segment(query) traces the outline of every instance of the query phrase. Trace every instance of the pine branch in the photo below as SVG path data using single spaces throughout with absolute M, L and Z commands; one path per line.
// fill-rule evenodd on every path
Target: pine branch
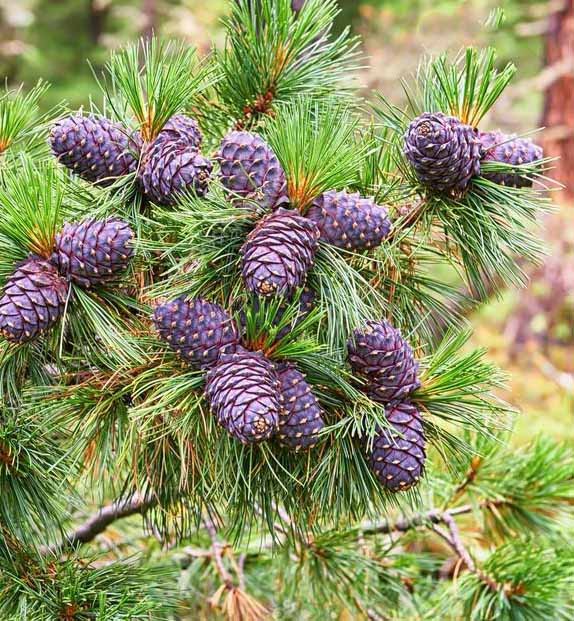
M 128 498 L 116 501 L 103 507 L 96 513 L 75 529 L 67 534 L 61 542 L 44 548 L 44 553 L 51 553 L 56 555 L 68 552 L 82 545 L 90 542 L 97 536 L 102 533 L 115 521 L 121 519 L 134 515 L 143 513 L 155 504 L 155 500 L 149 496 L 144 496 L 136 492 Z

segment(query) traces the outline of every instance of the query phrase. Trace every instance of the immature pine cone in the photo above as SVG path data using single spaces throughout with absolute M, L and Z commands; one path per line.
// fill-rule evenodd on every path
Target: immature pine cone
M 317 399 L 313 393 L 303 374 L 294 366 L 288 364 L 279 369 L 280 388 L 283 399 L 283 407 L 279 419 L 279 426 L 277 437 L 281 445 L 296 451 L 309 449 L 316 445 L 319 440 L 319 433 L 325 427 L 321 408 Z
M 285 174 L 276 156 L 268 144 L 257 135 L 246 132 L 235 131 L 226 135 L 221 144 L 217 158 L 220 164 L 220 179 L 226 189 L 244 198 L 255 202 L 265 209 L 270 209 L 287 202 Z
M 212 411 L 216 416 L 219 423 L 234 437 L 245 444 L 259 442 L 270 438 L 276 431 L 282 406 L 279 381 L 273 364 L 262 353 L 248 351 L 239 346 L 234 354 L 221 354 L 218 363 L 207 373 L 205 392 L 206 397 Z
M 426 457 L 425 447 L 426 441 L 420 412 L 412 403 L 405 401 L 386 406 L 386 419 L 394 431 L 390 429 L 380 429 L 378 435 L 373 438 L 372 449 L 367 457 L 370 466 L 383 486 L 392 492 L 405 491 L 416 485 L 423 474 Z
M 179 298 L 173 301 L 157 306 L 153 315 L 153 321 L 160 337 L 168 343 L 173 350 L 195 369 L 204 369 L 213 366 L 219 358 L 220 354 L 234 352 L 239 342 L 239 334 L 233 318 L 229 316 L 223 308 L 216 304 L 200 299 L 191 299 Z
M 307 213 L 308 217 L 316 223 L 320 231 L 321 240 L 341 248 L 352 250 L 372 249 L 380 245 L 390 232 L 391 225 L 386 208 L 378 205 L 370 198 L 361 198 L 358 193 L 351 194 L 345 191 L 338 192 L 332 190 L 324 193 L 315 200 Z
M 481 132 L 479 136 L 481 141 L 483 162 L 500 162 L 515 166 L 533 163 L 543 158 L 543 150 L 530 139 L 507 135 L 499 131 L 493 132 Z M 512 171 L 494 173 L 481 173 L 483 177 L 495 183 L 512 187 L 532 187 L 532 177 Z
M 53 153 L 61 163 L 85 180 L 103 185 L 109 185 L 117 178 L 136 171 L 141 143 L 139 134 L 131 132 L 120 124 L 101 117 L 74 115 L 56 122 L 50 131 L 50 143 Z
M 111 218 L 104 220 L 96 220 L 90 219 L 77 223 L 66 223 L 61 233 L 56 236 L 54 251 L 50 259 L 62 275 L 68 276 L 77 283 L 85 287 L 100 284 L 112 279 L 126 270 L 129 262 L 133 258 L 134 252 L 132 242 L 134 235 L 127 222 L 119 219 Z
M 418 364 L 415 360 L 410 345 L 404 340 L 399 331 L 385 321 L 379 322 L 368 322 L 365 329 L 354 331 L 353 338 L 348 341 L 348 352 L 349 360 L 354 372 L 368 380 L 367 391 L 370 398 L 377 402 L 386 403 L 396 401 L 410 394 L 420 387 L 420 382 L 417 376 Z
M 7 280 L 0 302 L 0 332 L 7 340 L 17 343 L 24 343 L 32 340 L 40 334 L 52 327 L 63 314 L 68 291 L 68 285 L 66 281 L 49 262 L 39 257 L 32 256 L 21 263 Z
M 404 139 L 404 153 L 413 167 L 420 181 L 434 191 L 459 196 L 465 193 L 469 186 L 472 178 L 480 173 L 480 142 L 475 129 L 456 118 L 439 113 L 424 113 L 410 123 Z
M 192 190 L 199 196 L 205 195 L 212 170 L 212 163 L 200 154 L 195 147 L 188 146 L 180 140 L 173 141 L 162 138 L 161 133 L 159 138 L 144 150 L 139 172 L 139 182 L 145 196 L 151 201 L 160 205 L 170 206 L 176 203 L 179 194 L 187 190 Z
M 278 209 L 261 220 L 249 235 L 241 250 L 242 258 L 242 272 L 245 285 L 248 290 L 261 296 L 274 295 L 288 295 L 304 284 L 307 273 L 313 264 L 320 234 L 315 223 L 293 211 L 282 208 Z

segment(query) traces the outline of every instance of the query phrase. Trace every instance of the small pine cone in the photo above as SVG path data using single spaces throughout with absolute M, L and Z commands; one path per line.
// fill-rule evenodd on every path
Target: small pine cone
M 169 141 L 162 138 L 161 133 L 157 140 L 147 146 L 142 157 L 139 173 L 139 181 L 141 189 L 147 198 L 157 204 L 168 206 L 175 204 L 178 198 L 178 194 L 187 190 L 192 190 L 199 196 L 205 196 L 212 170 L 212 163 L 200 154 L 196 148 L 187 146 L 181 141 Z
M 404 140 L 404 153 L 414 169 L 420 181 L 436 192 L 443 192 L 456 196 L 464 194 L 468 188 L 472 177 L 480 174 L 480 141 L 474 128 L 461 122 L 459 119 L 439 113 L 425 113 L 411 121 Z
M 7 340 L 17 343 L 22 343 L 30 341 L 53 326 L 64 312 L 66 298 L 68 293 L 68 285 L 66 281 L 49 262 L 41 258 L 33 256 L 21 263 L 7 280 L 0 302 L 0 332 Z
M 416 485 L 423 474 L 426 457 L 425 447 L 426 443 L 420 411 L 411 403 L 405 400 L 386 407 L 386 419 L 396 433 L 389 428 L 381 429 L 373 439 L 372 449 L 368 457 L 369 465 L 383 486 L 390 491 L 394 492 L 405 491 Z
M 77 115 L 63 119 L 52 126 L 50 134 L 50 143 L 52 151 L 59 161 L 83 179 L 102 185 L 109 185 L 114 179 L 136 171 L 141 144 L 140 134 L 130 132 L 121 125 L 105 118 L 87 117 Z
M 319 433 L 325 427 L 321 408 L 317 399 L 313 393 L 303 374 L 293 366 L 286 364 L 279 371 L 280 388 L 283 399 L 283 409 L 279 418 L 279 426 L 277 437 L 281 445 L 296 451 L 309 449 L 315 446 L 319 440 Z
M 239 341 L 239 335 L 235 322 L 221 306 L 201 299 L 187 300 L 183 298 L 179 298 L 173 301 L 157 306 L 153 315 L 153 321 L 160 337 L 168 343 L 173 350 L 195 369 L 205 369 L 215 365 L 221 353 L 234 353 Z
M 220 166 L 220 178 L 223 185 L 226 189 L 248 200 L 255 201 L 264 209 L 271 209 L 288 201 L 286 193 L 286 181 L 284 172 L 275 154 L 266 142 L 257 135 L 246 132 L 235 131 L 226 135 L 222 142 L 217 156 Z
M 134 250 L 132 245 L 133 231 L 125 221 L 113 218 L 104 220 L 97 220 L 89 219 L 79 223 L 66 223 L 61 233 L 56 236 L 54 251 L 50 259 L 62 275 L 67 276 L 80 285 L 86 287 L 103 283 L 112 279 L 126 270 L 129 262 L 133 258 Z
M 219 423 L 235 438 L 245 444 L 259 442 L 270 438 L 276 432 L 282 405 L 279 382 L 274 365 L 262 353 L 248 351 L 239 346 L 234 354 L 222 354 L 218 362 L 207 374 L 205 393 L 208 402 Z
M 368 380 L 367 391 L 371 399 L 378 402 L 387 403 L 403 398 L 413 392 L 421 386 L 417 375 L 418 364 L 415 360 L 411 347 L 403 338 L 398 330 L 385 321 L 379 322 L 369 322 L 364 330 L 354 330 L 353 338 L 348 341 L 348 357 L 354 372 Z
M 263 218 L 249 235 L 241 250 L 242 258 L 242 272 L 245 285 L 248 290 L 261 296 L 276 295 L 288 295 L 305 283 L 307 273 L 313 264 L 320 233 L 315 223 L 293 211 L 279 207 L 275 212 Z
M 500 162 L 515 166 L 523 164 L 530 164 L 543 158 L 543 150 L 530 139 L 524 138 L 518 138 L 512 135 L 507 135 L 499 131 L 493 132 L 481 132 L 479 136 L 482 147 L 482 162 Z M 515 172 L 501 172 L 499 173 L 483 173 L 483 177 L 495 183 L 512 187 L 532 187 L 532 178 Z
M 391 227 L 387 209 L 374 203 L 371 198 L 361 198 L 358 193 L 352 194 L 346 192 L 329 191 L 324 193 L 315 200 L 307 213 L 307 217 L 314 221 L 320 230 L 321 240 L 341 248 L 352 250 L 370 249 L 379 246 L 388 235 Z
M 186 146 L 199 150 L 203 140 L 202 134 L 198 124 L 192 117 L 180 114 L 172 117 L 167 121 L 156 138 L 154 143 L 161 142 L 179 142 Z

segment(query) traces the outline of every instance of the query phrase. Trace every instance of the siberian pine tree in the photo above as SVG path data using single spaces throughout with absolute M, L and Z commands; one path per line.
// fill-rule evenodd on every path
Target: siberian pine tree
M 224 47 L 205 58 L 178 43 L 147 40 L 113 53 L 104 70 L 100 107 L 74 112 L 63 107 L 40 119 L 36 107 L 45 87 L 5 93 L 0 100 L 0 394 L 0 617 L 9 621 L 227 618 L 233 620 L 294 619 L 568 619 L 572 617 L 572 515 L 574 459 L 568 447 L 542 437 L 517 450 L 508 445 L 513 411 L 495 395 L 506 378 L 469 341 L 461 310 L 499 286 L 524 284 L 523 263 L 542 256 L 534 227 L 550 204 L 542 152 L 530 139 L 482 130 L 481 121 L 512 79 L 514 66 L 498 67 L 494 50 L 463 50 L 458 56 L 427 59 L 406 89 L 409 107 L 402 111 L 378 94 L 367 102 L 359 97 L 348 77 L 363 60 L 350 33 L 333 34 L 336 0 L 309 0 L 294 8 L 290 0 L 239 0 L 230 4 Z M 468 283 L 468 297 L 444 280 L 446 266 Z

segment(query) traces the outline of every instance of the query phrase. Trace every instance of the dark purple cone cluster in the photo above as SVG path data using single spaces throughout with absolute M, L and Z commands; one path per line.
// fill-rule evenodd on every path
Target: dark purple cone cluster
M 39 257 L 30 257 L 19 265 L 7 281 L 0 302 L 0 333 L 8 340 L 15 343 L 24 343 L 30 341 L 53 326 L 63 313 L 68 290 L 68 283 L 49 262 Z
M 168 206 L 176 202 L 179 194 L 187 190 L 193 190 L 198 196 L 203 196 L 207 191 L 213 163 L 199 152 L 202 136 L 197 123 L 191 118 L 181 115 L 176 115 L 169 120 L 154 141 L 147 145 L 143 152 L 139 172 L 139 183 L 144 194 L 151 202 Z
M 220 354 L 235 352 L 239 342 L 239 332 L 234 321 L 223 308 L 216 304 L 200 299 L 187 300 L 181 297 L 173 301 L 157 306 L 153 315 L 153 322 L 161 338 L 166 341 L 173 350 L 195 369 L 204 369 L 213 366 L 219 358 Z
M 498 162 L 516 166 L 524 164 L 530 164 L 543 158 L 543 150 L 530 139 L 517 137 L 505 134 L 499 131 L 492 132 L 481 132 L 479 136 L 482 150 L 482 162 Z M 495 183 L 512 187 L 532 187 L 532 178 L 514 171 L 509 172 L 483 173 L 483 177 Z
M 418 364 L 415 359 L 410 345 L 404 340 L 399 331 L 386 321 L 379 322 L 369 322 L 363 330 L 355 330 L 352 338 L 348 343 L 348 357 L 354 372 L 368 380 L 368 391 L 370 398 L 378 402 L 383 403 L 399 400 L 410 394 L 420 386 L 420 382 L 417 376 Z
M 82 286 L 86 287 L 103 283 L 115 277 L 127 269 L 129 261 L 133 258 L 134 250 L 132 243 L 134 235 L 126 221 L 111 218 L 104 220 L 97 220 L 89 219 L 79 223 L 66 223 L 63 229 L 56 237 L 54 251 L 50 260 L 62 275 L 69 277 Z
M 61 163 L 85 180 L 106 186 L 117 178 L 136 171 L 141 144 L 141 140 L 138 134 L 132 133 L 124 127 L 105 118 L 76 115 L 58 121 L 50 130 L 50 144 L 53 153 Z
M 307 273 L 313 264 L 320 233 L 315 223 L 292 210 L 280 208 L 262 219 L 248 236 L 241 250 L 242 258 L 242 274 L 247 290 L 262 296 L 275 295 L 288 295 L 305 283 Z
M 217 156 L 220 166 L 220 178 L 223 185 L 226 189 L 247 200 L 257 202 L 263 209 L 271 209 L 283 203 L 287 202 L 285 174 L 276 156 L 268 144 L 258 135 L 242 131 L 233 131 L 225 136 L 222 142 Z
M 49 259 L 33 256 L 19 265 L 7 280 L 0 304 L 0 333 L 13 342 L 22 343 L 33 339 L 54 325 L 63 313 L 69 290 L 69 279 L 82 287 L 105 283 L 125 270 L 134 252 L 131 244 L 133 233 L 126 222 L 114 218 L 101 221 L 91 220 L 73 224 L 66 224 L 61 232 L 56 235 L 53 252 Z
M 224 427 L 230 435 L 245 444 L 258 442 L 269 439 L 276 431 L 282 410 L 282 402 L 278 377 L 274 365 L 261 352 L 251 352 L 239 346 L 234 354 L 221 354 L 217 364 L 207 373 L 205 392 L 206 398 L 220 425 Z
M 277 437 L 281 445 L 296 451 L 313 447 L 318 442 L 318 434 L 324 425 L 321 409 L 303 375 L 292 365 L 285 363 L 279 368 L 261 352 L 250 351 L 241 345 L 239 331 L 233 318 L 219 305 L 202 300 L 179 298 L 156 307 L 152 319 L 160 337 L 168 343 L 172 349 L 194 369 L 206 371 L 205 397 L 213 414 L 230 435 L 245 444 L 255 443 Z
M 435 192 L 459 196 L 465 193 L 469 186 L 472 178 L 480 173 L 481 144 L 476 129 L 463 123 L 459 119 L 439 113 L 424 113 L 413 120 L 408 127 L 404 140 L 404 153 L 416 172 L 418 179 Z
M 321 409 L 317 399 L 313 393 L 303 374 L 291 365 L 284 365 L 279 371 L 278 375 L 280 384 L 280 389 L 283 401 L 283 408 L 279 417 L 279 427 L 276 436 L 280 444 L 292 450 L 297 451 L 309 449 L 315 446 L 319 440 L 319 433 L 325 427 Z
M 393 492 L 405 491 L 416 485 L 423 474 L 426 457 L 425 447 L 426 442 L 421 415 L 417 407 L 408 401 L 403 401 L 387 405 L 386 410 L 386 418 L 392 429 L 388 428 L 382 429 L 373 440 L 372 448 L 368 456 L 369 465 L 383 486 Z
M 403 338 L 398 330 L 385 321 L 368 323 L 364 330 L 356 330 L 348 344 L 348 357 L 354 372 L 367 380 L 366 391 L 370 398 L 385 405 L 386 418 L 391 428 L 380 429 L 374 438 L 368 457 L 369 464 L 383 486 L 393 492 L 406 490 L 417 483 L 422 474 L 425 460 L 425 439 L 420 412 L 407 398 L 421 385 L 417 376 L 418 366 L 410 346 Z
M 332 190 L 324 193 L 314 201 L 307 213 L 307 217 L 314 221 L 319 228 L 321 240 L 341 248 L 352 250 L 372 249 L 380 245 L 390 232 L 391 225 L 386 208 L 378 205 L 370 198 L 361 198 L 357 192 L 353 194 L 343 191 L 339 192 Z

